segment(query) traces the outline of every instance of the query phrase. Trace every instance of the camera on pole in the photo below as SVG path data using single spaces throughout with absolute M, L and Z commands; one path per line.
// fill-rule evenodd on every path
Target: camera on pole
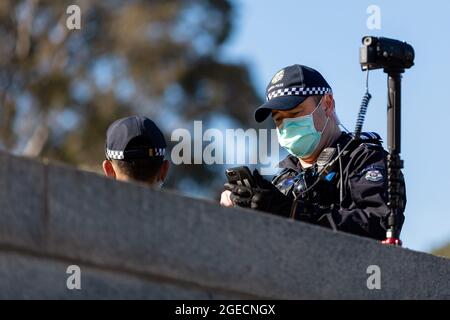
M 360 63 L 363 71 L 367 71 L 382 68 L 388 76 L 387 128 L 387 142 L 389 154 L 387 159 L 388 177 L 388 205 L 390 209 L 388 220 L 388 229 L 386 239 L 381 243 L 397 245 L 402 245 L 396 225 L 397 211 L 402 209 L 403 193 L 404 191 L 401 185 L 401 170 L 403 167 L 403 162 L 400 157 L 401 147 L 401 74 L 414 65 L 414 59 L 415 55 L 413 47 L 406 42 L 380 37 L 365 36 L 362 40 L 363 45 L 360 49 Z M 367 77 L 366 88 L 366 92 L 363 99 L 357 121 L 355 132 L 355 137 L 359 138 L 364 120 L 364 118 L 371 95 L 368 91 L 368 77 Z

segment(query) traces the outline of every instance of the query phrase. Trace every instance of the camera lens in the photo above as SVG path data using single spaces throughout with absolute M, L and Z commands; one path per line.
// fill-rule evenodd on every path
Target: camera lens
M 363 40 L 363 44 L 367 46 L 371 45 L 372 43 L 372 37 L 365 37 Z

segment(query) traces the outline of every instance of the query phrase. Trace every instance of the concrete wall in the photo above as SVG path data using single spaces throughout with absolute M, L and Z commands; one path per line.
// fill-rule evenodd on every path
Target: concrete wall
M 127 299 L 252 299 L 257 298 L 304 299 L 450 299 L 450 260 L 395 247 L 384 246 L 375 241 L 346 234 L 249 210 L 220 208 L 216 203 L 187 198 L 168 191 L 160 192 L 135 184 L 119 183 L 94 174 L 56 165 L 46 165 L 33 160 L 0 154 L 0 298 Z M 78 265 L 81 269 L 81 290 L 69 290 L 66 285 L 68 265 Z M 368 290 L 367 285 L 367 269 L 369 265 L 378 265 L 381 271 L 381 289 Z

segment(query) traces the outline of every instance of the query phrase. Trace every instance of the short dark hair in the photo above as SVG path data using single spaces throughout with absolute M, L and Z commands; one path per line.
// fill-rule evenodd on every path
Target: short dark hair
M 124 160 L 112 160 L 120 169 L 123 174 L 134 180 L 142 182 L 147 182 L 155 178 L 159 171 L 164 161 L 164 156 L 156 156 L 149 158 L 142 159 Z M 126 150 L 130 150 L 148 146 L 148 142 L 139 137 L 136 138 L 131 140 L 128 144 Z
M 160 159 L 147 159 L 123 160 L 113 160 L 113 162 L 117 164 L 123 174 L 134 180 L 142 182 L 147 182 L 154 178 L 158 173 L 163 163 L 163 159 L 161 156 Z

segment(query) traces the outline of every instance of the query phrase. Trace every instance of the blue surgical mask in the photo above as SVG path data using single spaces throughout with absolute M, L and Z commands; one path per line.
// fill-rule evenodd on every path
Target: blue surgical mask
M 277 130 L 278 140 L 280 145 L 293 155 L 300 158 L 304 158 L 310 156 L 315 150 L 320 142 L 322 133 L 325 129 L 329 120 L 328 116 L 322 132 L 317 131 L 314 125 L 313 116 L 314 113 L 320 105 L 322 100 L 322 98 L 316 107 L 309 115 L 293 118 L 287 118 L 283 119 L 282 124 Z

